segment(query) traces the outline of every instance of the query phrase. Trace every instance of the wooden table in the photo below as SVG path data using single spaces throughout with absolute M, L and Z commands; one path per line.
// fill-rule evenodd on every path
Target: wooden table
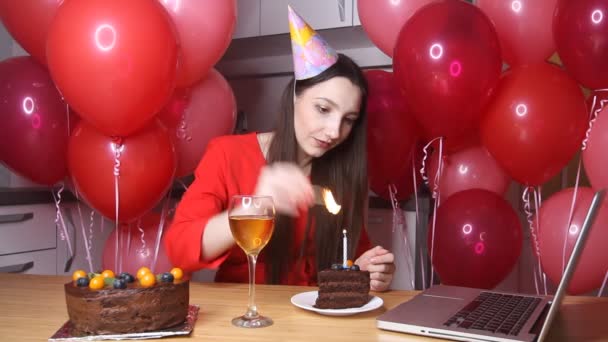
M 247 300 L 247 284 L 191 283 L 190 303 L 200 305 L 199 317 L 190 339 L 205 341 L 346 341 L 437 341 L 432 339 L 380 330 L 375 325 L 375 318 L 380 314 L 415 295 L 416 291 L 393 291 L 375 294 L 384 299 L 384 306 L 374 311 L 351 316 L 337 317 L 324 316 L 294 307 L 290 301 L 291 296 L 297 293 L 316 289 L 304 287 L 261 285 L 256 287 L 258 307 L 261 313 L 272 318 L 275 322 L 273 326 L 260 329 L 244 329 L 231 326 L 231 319 L 245 312 Z M 47 276 L 0 274 L 0 341 L 46 341 L 67 319 L 63 284 L 71 279 L 64 276 Z M 559 316 L 552 329 L 549 341 L 608 341 L 608 298 L 582 297 L 568 297 Z M 188 341 L 187 337 L 162 339 L 158 341 Z

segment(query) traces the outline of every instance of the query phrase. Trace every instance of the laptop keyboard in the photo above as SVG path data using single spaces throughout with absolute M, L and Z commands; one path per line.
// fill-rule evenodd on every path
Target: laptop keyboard
M 465 307 L 445 322 L 444 325 L 451 327 L 458 327 L 468 329 L 474 329 L 510 335 L 518 335 L 521 329 L 540 302 L 540 298 L 488 292 L 481 292 L 479 296 Z

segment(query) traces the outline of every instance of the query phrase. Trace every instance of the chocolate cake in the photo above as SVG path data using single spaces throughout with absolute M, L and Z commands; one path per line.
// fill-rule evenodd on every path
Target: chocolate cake
M 126 282 L 118 288 L 109 286 L 99 289 L 92 289 L 79 283 L 81 279 L 64 284 L 68 316 L 76 332 L 96 335 L 133 333 L 149 331 L 155 331 L 174 326 L 184 322 L 187 315 L 189 303 L 189 281 L 173 280 L 169 282 L 160 282 L 148 287 L 142 286 L 138 281 Z
M 322 270 L 318 275 L 318 287 L 319 285 L 318 295 L 314 307 L 322 309 L 339 309 L 360 307 L 368 303 L 370 299 L 369 293 L 370 287 L 370 275 L 368 271 L 360 271 L 357 265 L 345 268 L 335 265 L 330 269 Z

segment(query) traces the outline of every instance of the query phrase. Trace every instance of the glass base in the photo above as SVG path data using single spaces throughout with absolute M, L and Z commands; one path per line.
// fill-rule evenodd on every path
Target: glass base
M 243 316 L 237 317 L 232 320 L 232 325 L 245 328 L 260 328 L 269 326 L 273 325 L 273 320 L 267 317 L 259 315 L 255 317 L 248 317 L 244 314 Z

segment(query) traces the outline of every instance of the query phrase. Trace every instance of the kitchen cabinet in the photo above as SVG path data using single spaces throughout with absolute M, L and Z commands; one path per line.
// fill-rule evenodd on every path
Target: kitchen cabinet
M 56 263 L 57 233 L 54 220 L 56 211 L 52 204 L 33 204 L 31 205 L 16 205 L 0 206 L 0 262 L 0 272 L 43 274 L 56 274 Z
M 233 39 L 253 37 L 260 35 L 260 7 L 261 5 L 260 0 L 237 0 L 237 20 L 235 30 L 233 34 Z
M 360 19 L 358 9 L 358 0 L 353 0 L 353 26 L 358 26 L 362 25 Z
M 261 26 L 260 32 L 261 36 L 268 35 L 281 34 L 289 32 L 287 9 L 288 4 L 316 30 L 353 26 L 353 0 L 261 0 L 261 12 L 260 16 Z

